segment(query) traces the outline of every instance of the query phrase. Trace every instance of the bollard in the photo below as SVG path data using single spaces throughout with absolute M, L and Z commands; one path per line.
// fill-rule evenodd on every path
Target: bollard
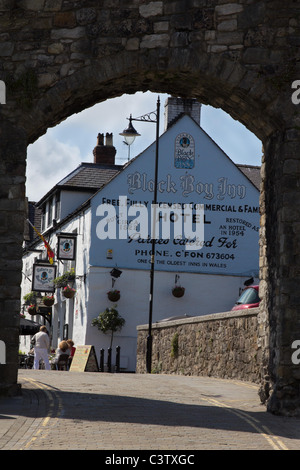
M 100 351 L 100 365 L 99 370 L 100 372 L 104 372 L 104 350 L 103 347 Z
M 117 346 L 116 349 L 116 363 L 115 370 L 117 373 L 120 372 L 120 346 Z
M 108 372 L 111 372 L 111 356 L 112 348 L 108 348 L 108 355 L 107 364 Z

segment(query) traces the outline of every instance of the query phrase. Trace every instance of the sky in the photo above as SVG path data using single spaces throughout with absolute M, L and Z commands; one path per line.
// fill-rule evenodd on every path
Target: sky
M 124 144 L 124 138 L 118 134 L 128 127 L 128 116 L 138 117 L 156 110 L 156 106 L 158 95 L 161 103 L 160 110 L 160 134 L 164 133 L 164 106 L 168 95 L 148 92 L 144 93 L 139 92 L 134 95 L 124 95 L 120 97 L 107 100 L 70 117 L 55 127 L 49 128 L 47 132 L 34 143 L 28 147 L 27 168 L 26 195 L 30 201 L 38 201 L 55 185 L 83 162 L 93 162 L 93 150 L 97 142 L 98 133 L 113 133 L 113 144 L 117 150 L 116 157 L 116 164 L 125 164 L 128 160 L 128 146 Z M 201 116 L 200 125 L 204 130 L 236 164 L 260 165 L 262 154 L 262 142 L 243 125 L 221 110 L 209 106 L 203 105 L 201 109 Z M 136 130 L 141 134 L 130 147 L 130 157 L 132 158 L 139 154 L 155 140 L 156 127 L 154 123 L 136 122 L 132 122 Z

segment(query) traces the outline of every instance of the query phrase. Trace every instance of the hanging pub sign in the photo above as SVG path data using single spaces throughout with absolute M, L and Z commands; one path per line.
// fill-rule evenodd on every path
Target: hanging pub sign
M 76 235 L 72 234 L 64 234 L 62 233 L 57 235 L 58 240 L 57 253 L 57 259 L 64 260 L 75 260 L 76 254 Z
M 175 140 L 175 149 L 174 162 L 175 168 L 180 169 L 192 169 L 195 164 L 195 147 L 194 138 L 190 134 L 186 132 L 181 132 L 183 133 L 178 134 Z
M 54 265 L 37 263 L 33 265 L 32 284 L 32 291 L 49 292 L 54 292 L 55 290 L 54 280 L 56 276 L 56 266 Z

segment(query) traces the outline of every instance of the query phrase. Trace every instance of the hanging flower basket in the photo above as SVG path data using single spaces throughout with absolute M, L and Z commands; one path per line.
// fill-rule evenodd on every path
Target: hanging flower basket
M 44 296 L 43 299 L 42 299 L 45 306 L 49 307 L 53 306 L 54 302 L 54 296 Z
M 36 306 L 34 305 L 29 305 L 27 309 L 28 313 L 31 315 L 36 315 L 37 313 Z
M 56 288 L 61 288 L 66 287 L 70 284 L 67 283 L 72 283 L 75 281 L 75 277 L 76 277 L 74 268 L 71 269 L 71 270 L 64 273 L 63 275 L 56 278 L 53 281 Z
M 174 288 L 173 286 L 172 292 L 173 296 L 177 298 L 179 298 L 183 296 L 185 292 L 185 288 L 180 286 L 175 286 Z
M 120 291 L 116 290 L 112 290 L 107 293 L 108 297 L 109 300 L 113 302 L 115 302 L 119 300 L 120 298 Z
M 63 290 L 62 292 L 64 296 L 65 297 L 71 299 L 69 298 L 73 298 L 76 292 L 76 290 L 69 286 L 66 286 Z

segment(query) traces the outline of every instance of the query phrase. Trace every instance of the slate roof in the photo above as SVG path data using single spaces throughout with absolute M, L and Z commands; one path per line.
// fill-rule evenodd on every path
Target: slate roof
M 110 166 L 98 164 L 90 163 L 81 163 L 81 165 L 77 168 L 65 178 L 58 183 L 57 186 L 70 187 L 84 188 L 89 189 L 93 189 L 97 190 L 107 183 L 114 176 L 121 171 L 122 167 L 117 165 Z
M 39 207 L 48 199 L 51 194 L 59 189 L 89 191 L 97 191 L 110 181 L 115 176 L 121 171 L 122 167 L 121 165 L 104 165 L 92 163 L 81 163 L 77 168 L 70 173 L 58 183 L 37 203 L 37 207 Z
M 261 168 L 260 166 L 243 165 L 237 164 L 236 165 L 248 178 L 255 186 L 258 190 L 260 190 L 261 176 L 260 172 Z

